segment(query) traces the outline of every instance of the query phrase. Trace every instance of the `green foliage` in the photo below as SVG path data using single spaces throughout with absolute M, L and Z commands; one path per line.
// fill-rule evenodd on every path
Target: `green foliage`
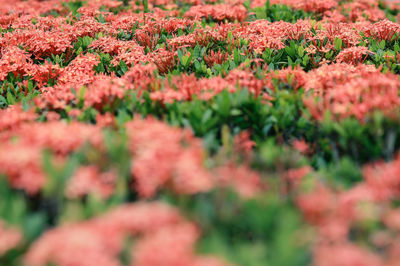
M 265 3 L 265 6 L 256 8 L 254 9 L 255 15 L 255 19 L 266 19 L 271 22 L 278 21 L 285 21 L 294 23 L 300 19 L 304 19 L 313 17 L 313 14 L 304 11 L 299 9 L 296 10 L 286 5 L 280 4 L 273 4 L 271 5 L 269 0 Z

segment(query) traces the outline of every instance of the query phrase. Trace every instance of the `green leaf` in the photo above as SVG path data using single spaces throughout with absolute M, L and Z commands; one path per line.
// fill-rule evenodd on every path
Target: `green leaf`
M 15 97 L 13 96 L 11 92 L 8 92 L 6 97 L 7 97 L 8 104 L 11 105 L 15 103 L 16 101 Z
M 120 65 L 119 63 L 122 73 L 125 74 L 129 69 L 125 62 L 124 61 L 120 61 Z
M 386 44 L 385 40 L 382 40 L 379 44 L 379 48 L 383 50 L 384 49 Z
M 301 46 L 299 46 L 297 51 L 299 56 L 299 57 L 303 57 L 304 55 L 304 48 Z
M 177 54 L 178 54 L 178 58 L 182 63 L 182 58 L 183 54 L 181 49 L 178 49 Z
M 343 43 L 341 39 L 337 37 L 335 37 L 334 46 L 335 44 L 335 50 L 338 51 L 342 49 L 342 45 Z
M 3 97 L 5 96 L 0 95 L 0 108 L 4 108 L 4 107 L 8 106 L 8 104 L 6 98 Z

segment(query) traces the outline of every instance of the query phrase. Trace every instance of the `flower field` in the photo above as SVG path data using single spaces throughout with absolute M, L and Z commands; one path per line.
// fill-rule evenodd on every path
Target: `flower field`
M 55 266 L 234 266 L 400 266 L 400 2 L 385 0 L 55 0 L 0 0 L 0 265 Z

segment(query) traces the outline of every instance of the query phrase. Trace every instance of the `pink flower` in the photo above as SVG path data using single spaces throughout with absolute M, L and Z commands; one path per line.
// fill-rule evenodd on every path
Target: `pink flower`
M 360 63 L 363 63 L 369 54 L 375 54 L 371 52 L 370 52 L 367 47 L 358 47 L 360 46 L 356 47 L 347 48 L 343 50 L 337 55 L 336 60 L 339 64 L 343 62 L 356 65 Z
M 102 197 L 107 198 L 113 193 L 116 180 L 117 177 L 115 173 L 111 171 L 109 172 L 100 173 L 99 169 L 93 165 L 89 165 L 91 166 L 82 167 L 78 169 L 75 173 L 69 180 L 67 185 L 66 192 L 67 197 L 72 198 L 76 198 L 84 196 L 92 192 Z
M 294 149 L 298 150 L 299 152 L 303 154 L 307 154 L 310 150 L 309 144 L 305 142 L 305 140 L 303 139 L 301 140 L 297 140 L 293 141 L 292 146 L 293 144 Z
M 95 264 L 105 266 L 116 266 L 120 265 L 118 257 L 123 248 L 124 239 L 128 237 L 136 237 L 140 236 L 134 249 L 132 265 L 144 265 L 148 266 L 171 265 L 215 266 L 226 265 L 216 259 L 198 256 L 194 252 L 194 245 L 199 233 L 197 229 L 190 223 L 186 222 L 180 215 L 177 210 L 165 204 L 156 202 L 150 203 L 139 202 L 134 204 L 128 204 L 117 207 L 102 215 L 83 222 L 60 226 L 49 230 L 38 239 L 30 248 L 25 257 L 25 264 L 34 266 L 45 265 L 49 263 L 55 263 L 60 266 L 72 265 L 77 266 L 89 266 Z M 158 250 L 164 256 L 154 256 L 154 250 Z M 204 264 L 211 261 L 213 264 Z M 171 250 L 171 245 L 175 247 Z
M 296 182 L 302 179 L 307 175 L 310 173 L 311 173 L 312 169 L 310 166 L 303 166 L 303 167 L 295 169 L 290 169 L 287 173 L 289 181 L 290 180 Z
M 16 248 L 22 241 L 22 233 L 19 229 L 12 227 L 6 226 L 3 220 L 0 220 L 0 256 L 4 255 L 6 253 L 10 250 Z
M 135 180 L 135 186 L 141 196 L 148 197 L 153 196 L 160 187 L 171 184 L 173 189 L 179 193 L 187 193 L 191 194 L 206 191 L 213 187 L 213 183 L 211 175 L 203 166 L 204 152 L 198 139 L 195 139 L 191 132 L 168 126 L 161 122 L 149 118 L 145 120 L 137 119 L 127 124 L 130 142 L 130 149 L 134 157 L 132 163 L 131 170 Z

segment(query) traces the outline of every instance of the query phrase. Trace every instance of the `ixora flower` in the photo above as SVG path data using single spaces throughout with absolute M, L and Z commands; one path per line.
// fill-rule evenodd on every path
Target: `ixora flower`
M 132 47 L 131 47 L 130 51 L 126 52 L 120 53 L 115 57 L 113 58 L 112 63 L 115 67 L 119 65 L 121 61 L 125 62 L 126 65 L 130 67 L 135 65 L 141 63 L 149 62 L 149 56 L 145 54 L 144 49 L 142 46 L 136 45 Z
M 190 18 L 197 19 L 209 16 L 218 21 L 222 21 L 226 19 L 231 21 L 235 20 L 242 21 L 247 18 L 247 10 L 242 4 L 234 5 L 221 4 L 217 5 L 199 5 L 193 6 L 185 13 L 185 17 Z
M 0 131 L 0 137 L 3 141 L 0 145 L 0 174 L 5 175 L 13 187 L 24 190 L 31 195 L 36 194 L 42 189 L 46 182 L 46 175 L 42 168 L 43 152 L 46 148 L 51 151 L 56 155 L 64 157 L 77 150 L 87 143 L 92 145 L 101 149 L 102 143 L 101 127 L 75 122 L 68 124 L 61 121 L 55 121 L 44 123 L 40 123 L 32 121 L 37 117 L 29 112 L 25 114 L 15 111 L 14 113 L 8 112 L 11 117 L 16 117 L 15 124 L 5 123 L 5 131 Z M 3 110 L 4 114 L 8 114 Z M 76 134 L 69 134 L 73 132 Z
M 343 50 L 337 55 L 336 60 L 338 63 L 342 63 L 342 62 L 356 65 L 365 61 L 368 56 L 369 55 L 373 55 L 374 53 L 370 51 L 369 51 L 367 47 L 351 47 Z
M 334 266 L 338 265 L 349 266 L 355 265 L 370 266 L 381 266 L 385 265 L 382 260 L 376 255 L 371 253 L 367 250 L 361 248 L 356 245 L 349 243 L 344 242 L 339 244 L 333 245 L 324 243 L 317 247 L 314 251 L 314 265 L 319 266 Z
M 147 197 L 153 196 L 158 188 L 170 182 L 176 191 L 186 193 L 195 193 L 210 190 L 214 185 L 212 176 L 203 166 L 204 151 L 201 147 L 201 143 L 188 131 L 170 127 L 153 119 L 148 119 L 144 120 L 138 119 L 127 125 L 130 142 L 130 148 L 134 158 L 132 162 L 131 170 L 136 182 L 136 188 L 140 195 Z M 153 162 L 158 161 L 157 166 Z
M 186 19 L 172 18 L 168 18 L 170 19 L 163 19 L 159 22 L 162 28 L 170 34 L 177 32 L 179 29 L 183 30 L 186 28 L 184 27 L 193 26 L 194 22 L 192 20 Z
M 306 11 L 316 12 L 323 13 L 337 6 L 339 4 L 335 1 L 329 1 L 315 0 L 311 1 L 303 0 L 273 0 L 269 2 L 271 3 L 269 4 L 283 4 L 298 9 L 302 9 Z M 251 7 L 260 7 L 265 5 L 267 1 L 265 0 L 258 0 L 252 2 Z
M 137 64 L 130 68 L 128 72 L 127 71 L 123 77 L 127 82 L 132 84 L 134 90 L 137 91 L 139 96 L 141 96 L 143 91 L 154 91 L 158 87 L 160 87 L 160 80 L 156 79 L 155 73 L 157 69 L 157 65 L 150 63 L 145 65 L 141 64 Z M 165 57 L 161 58 L 160 55 L 161 65 L 169 59 Z M 155 60 L 157 62 L 157 55 Z
M 273 72 L 272 71 L 269 75 L 273 81 L 275 79 L 279 81 L 280 81 L 292 86 L 295 91 L 296 89 L 296 91 L 302 87 L 306 84 L 306 76 L 307 76 L 304 70 L 303 70 L 299 67 L 294 68 L 290 67 L 284 69 Z M 271 88 L 275 87 L 275 85 L 270 83 L 269 87 Z M 274 88 L 277 89 L 279 88 Z
M 335 119 L 342 119 L 348 117 L 355 117 L 362 122 L 371 114 L 375 111 L 381 111 L 387 116 L 396 119 L 397 115 L 398 105 L 400 101 L 398 94 L 398 90 L 400 83 L 396 75 L 389 73 L 382 73 L 377 69 L 370 66 L 360 65 L 355 68 L 341 64 L 327 66 L 321 67 L 307 74 L 310 77 L 305 86 L 310 92 L 304 98 L 304 103 L 309 109 L 312 115 L 318 120 L 323 119 L 324 113 L 329 111 Z M 340 65 L 344 68 L 339 69 Z
M 11 227 L 6 225 L 6 223 L 2 220 L 0 220 L 0 256 L 4 255 L 6 253 L 10 250 L 15 248 L 16 247 L 22 242 L 22 235 L 21 231 L 17 228 Z
M 310 145 L 303 139 L 301 140 L 296 140 L 292 142 L 293 148 L 300 152 L 300 153 L 305 154 L 309 153 L 310 151 Z
M 133 157 L 131 165 L 131 171 L 135 182 L 134 187 L 142 197 L 151 197 L 155 195 L 158 190 L 164 187 L 169 187 L 178 194 L 195 194 L 209 191 L 217 187 L 229 187 L 238 192 L 240 196 L 249 198 L 254 196 L 263 190 L 260 175 L 250 169 L 244 164 L 239 166 L 229 161 L 222 166 L 215 169 L 207 169 L 204 165 L 205 155 L 205 151 L 202 147 L 200 139 L 195 138 L 190 131 L 174 128 L 151 118 L 147 119 L 137 119 L 127 124 L 128 133 L 130 142 L 130 147 Z M 246 145 L 245 149 L 249 149 L 248 144 L 241 143 L 237 146 Z M 153 163 L 157 160 L 157 166 Z
M 60 66 L 51 62 L 45 61 L 44 65 L 39 65 L 33 64 L 32 67 L 28 70 L 27 75 L 31 76 L 34 81 L 38 82 L 38 87 L 41 87 L 49 82 L 49 81 L 54 80 L 58 77 L 61 72 L 61 70 Z
M 204 59 L 208 66 L 211 67 L 215 64 L 221 64 L 225 62 L 227 60 L 228 56 L 228 55 L 220 50 L 217 51 L 219 52 L 214 52 L 212 49 L 208 56 L 204 56 Z
M 102 37 L 92 42 L 89 47 L 91 48 L 100 50 L 102 52 L 107 53 L 111 55 L 117 55 L 123 53 L 124 53 L 133 47 L 137 46 L 137 43 L 134 41 L 122 41 L 112 37 L 106 36 L 107 37 Z
M 297 203 L 307 219 L 317 228 L 318 236 L 313 250 L 315 265 L 331 266 L 338 265 L 393 265 L 394 258 L 398 256 L 399 244 L 397 240 L 400 221 L 399 210 L 392 207 L 391 202 L 400 198 L 399 185 L 400 157 L 396 157 L 392 162 L 377 162 L 364 166 L 362 170 L 363 176 L 363 181 L 349 189 L 329 189 L 326 185 L 318 184 L 312 191 L 299 195 Z M 352 231 L 361 229 L 363 222 L 368 221 L 380 221 L 388 229 L 397 232 L 393 235 L 386 235 L 384 229 L 371 237 L 368 245 L 358 245 L 351 236 Z M 375 251 L 382 247 L 382 252 Z
M 164 74 L 169 72 L 175 65 L 175 53 L 173 52 L 168 51 L 164 49 L 161 48 L 156 50 L 152 53 L 152 60 L 157 67 L 158 70 L 160 74 Z
M 400 25 L 391 21 L 385 19 L 378 22 L 367 26 L 363 29 L 363 33 L 368 37 L 371 37 L 378 41 L 384 40 L 389 41 L 395 40 L 399 38 L 400 30 Z
M 100 63 L 99 56 L 94 54 L 89 54 L 85 55 L 81 54 L 70 63 L 67 67 L 63 69 L 58 80 L 62 84 L 67 84 L 78 87 L 81 85 L 90 84 L 95 78 L 95 72 L 94 67 Z
M 85 91 L 84 99 L 85 101 L 85 107 L 93 107 L 99 109 L 108 104 L 112 105 L 115 100 L 123 98 L 125 94 L 126 90 L 132 89 L 132 87 L 125 79 L 121 78 L 114 78 L 104 75 L 105 76 L 98 75 L 100 76 L 96 76 L 96 80 L 89 85 Z
M 28 49 L 29 52 L 33 54 L 36 58 L 41 59 L 48 57 L 52 55 L 58 55 L 64 53 L 68 49 L 72 48 L 71 44 L 72 40 L 71 36 L 67 33 L 62 31 L 47 31 L 37 30 L 33 32 L 30 32 L 31 36 L 24 44 Z
M 32 110 L 28 111 L 24 111 L 21 105 L 14 105 L 2 110 L 0 110 L 0 136 L 6 136 L 8 132 L 12 132 L 23 124 L 27 122 L 36 120 L 38 117 Z
M 34 266 L 45 265 L 49 263 L 55 263 L 60 266 L 74 265 L 79 266 L 90 266 L 95 262 L 99 265 L 108 266 L 120 265 L 119 256 L 124 247 L 124 240 L 128 237 L 139 237 L 132 251 L 132 266 L 156 266 L 160 265 L 171 266 L 179 265 L 198 266 L 221 266 L 227 264 L 215 258 L 196 255 L 194 251 L 194 245 L 199 236 L 199 231 L 193 224 L 186 221 L 177 210 L 165 204 L 156 202 L 149 203 L 139 202 L 134 204 L 128 204 L 117 207 L 102 215 L 83 222 L 61 226 L 48 231 L 33 244 L 25 257 L 25 264 Z M 154 250 L 158 251 L 163 256 L 154 256 Z M 177 247 L 171 250 L 171 245 Z
M 108 197 L 112 194 L 114 190 L 117 177 L 116 173 L 112 171 L 101 173 L 96 165 L 90 165 L 79 168 L 69 180 L 66 190 L 66 196 L 69 198 L 76 198 L 84 196 L 92 192 L 104 198 Z
M 21 77 L 27 74 L 27 72 L 31 69 L 32 65 L 32 61 L 30 57 L 30 54 L 19 48 L 11 46 L 2 51 L 0 59 L 0 81 L 5 80 L 8 74 L 11 73 L 16 77 L 19 76 Z

